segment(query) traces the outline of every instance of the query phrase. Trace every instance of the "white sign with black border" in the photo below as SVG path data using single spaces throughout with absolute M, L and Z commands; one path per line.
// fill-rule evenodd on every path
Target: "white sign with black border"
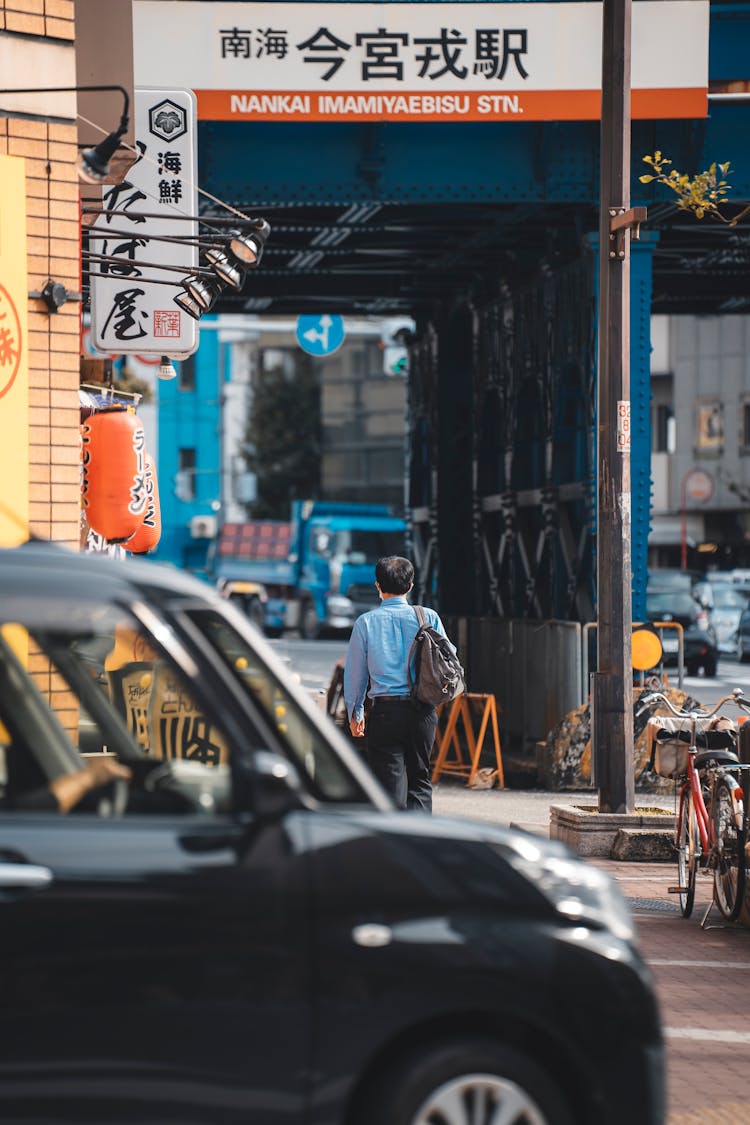
M 181 282 L 198 264 L 197 244 L 157 240 L 161 237 L 195 239 L 198 233 L 197 212 L 197 103 L 191 90 L 144 87 L 134 90 L 134 130 L 139 156 L 121 183 L 103 188 L 103 213 L 90 230 L 90 254 L 118 259 L 117 263 L 90 258 L 91 282 L 91 338 L 94 349 L 109 354 L 165 355 L 184 359 L 198 347 L 198 322 L 174 303 L 174 297 L 182 291 Z

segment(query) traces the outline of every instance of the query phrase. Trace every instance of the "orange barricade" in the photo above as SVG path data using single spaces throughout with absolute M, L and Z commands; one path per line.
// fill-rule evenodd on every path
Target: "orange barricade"
M 455 776 L 467 776 L 467 786 L 471 786 L 478 771 L 481 752 L 490 722 L 494 744 L 498 788 L 504 788 L 504 779 L 495 694 L 463 693 L 449 704 L 440 706 L 438 710 L 439 716 L 435 746 L 436 750 L 432 775 L 433 784 L 443 774 Z M 458 722 L 460 717 L 462 722 L 469 758 L 467 763 L 459 737 Z M 479 715 L 479 705 L 481 705 L 481 717 L 478 732 L 474 732 L 474 719 Z M 455 752 L 449 759 L 450 748 Z

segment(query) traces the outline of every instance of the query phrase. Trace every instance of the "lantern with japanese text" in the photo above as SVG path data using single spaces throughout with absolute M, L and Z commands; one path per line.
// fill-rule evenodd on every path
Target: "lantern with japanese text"
M 143 427 L 132 408 L 119 406 L 100 410 L 90 416 L 81 426 L 82 460 L 82 504 L 89 526 L 109 542 L 121 543 L 131 538 L 141 525 L 147 510 L 145 434 Z
M 161 519 L 157 477 L 154 463 L 150 454 L 146 453 L 145 476 L 147 501 L 145 514 L 141 525 L 135 533 L 125 544 L 126 549 L 135 554 L 144 554 L 156 547 L 161 536 Z

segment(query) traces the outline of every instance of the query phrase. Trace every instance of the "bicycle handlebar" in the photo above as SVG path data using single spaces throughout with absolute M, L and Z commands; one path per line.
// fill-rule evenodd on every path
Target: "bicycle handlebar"
M 750 714 L 750 700 L 746 699 L 741 688 L 734 688 L 732 694 L 724 697 L 710 710 L 697 709 L 692 711 L 678 710 L 662 692 L 654 692 L 641 698 L 639 707 L 635 714 L 637 718 L 654 702 L 662 701 L 675 717 L 686 719 L 705 719 L 713 717 L 727 703 L 731 703 Z

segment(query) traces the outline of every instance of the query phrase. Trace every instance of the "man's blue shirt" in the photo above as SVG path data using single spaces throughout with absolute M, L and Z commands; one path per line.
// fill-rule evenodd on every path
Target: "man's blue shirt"
M 364 715 L 364 703 L 369 677 L 370 685 L 369 694 L 372 699 L 378 696 L 410 696 L 407 668 L 408 656 L 419 626 L 416 612 L 404 596 L 388 597 L 375 609 L 360 616 L 354 624 L 348 648 L 344 672 L 344 694 L 348 717 L 360 721 Z M 445 631 L 437 612 L 425 606 L 426 621 L 445 637 Z

